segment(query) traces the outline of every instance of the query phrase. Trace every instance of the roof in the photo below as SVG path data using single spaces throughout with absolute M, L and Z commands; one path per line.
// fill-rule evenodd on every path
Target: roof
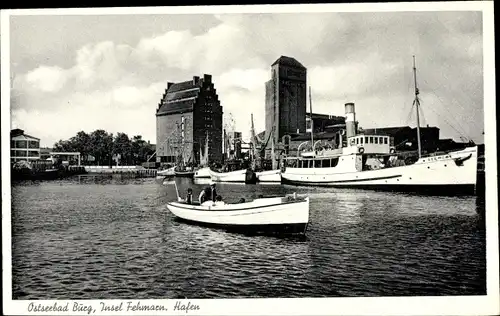
M 193 111 L 193 107 L 196 100 L 200 91 L 200 86 L 194 83 L 192 80 L 182 82 L 173 84 L 167 89 L 165 94 L 161 101 L 161 105 L 157 111 L 157 115 L 168 114 L 173 113 L 184 112 L 188 112 Z
M 312 118 L 315 119 L 333 120 L 338 121 L 345 121 L 345 117 L 343 116 L 338 116 L 326 114 L 312 113 Z M 306 118 L 310 118 L 311 114 L 308 112 L 306 112 Z
M 26 138 L 30 139 L 34 139 L 40 141 L 40 138 L 35 137 L 24 133 L 24 130 L 20 129 L 13 129 L 10 134 L 11 138 L 17 137 L 20 136 L 24 136 Z
M 196 87 L 193 82 L 193 80 L 188 80 L 190 81 L 179 82 L 181 83 L 174 83 L 168 90 L 168 92 L 175 92 L 183 90 L 185 90 Z
M 337 136 L 337 132 L 322 132 L 320 133 L 314 133 L 313 138 L 314 136 L 314 140 L 320 140 L 331 139 Z M 304 133 L 293 136 L 292 135 L 291 141 L 297 141 L 304 140 L 302 141 L 311 140 L 311 134 L 309 133 Z
M 413 128 L 409 126 L 401 126 L 399 127 L 393 127 L 377 128 L 363 129 L 363 133 L 368 135 L 373 134 L 384 134 L 392 135 L 404 130 L 416 130 L 416 126 L 415 128 Z M 428 130 L 439 130 L 439 128 L 435 127 L 420 127 L 421 131 Z
M 282 56 L 276 60 L 271 66 L 273 66 L 277 64 L 292 66 L 298 68 L 307 69 L 303 65 L 294 58 L 285 56 Z

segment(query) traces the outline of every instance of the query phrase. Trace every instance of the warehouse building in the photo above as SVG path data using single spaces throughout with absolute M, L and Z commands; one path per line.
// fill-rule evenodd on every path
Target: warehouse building
M 203 151 L 208 135 L 208 156 L 209 162 L 221 162 L 223 158 L 222 147 L 222 122 L 223 110 L 213 83 L 211 75 L 204 74 L 202 78 L 194 76 L 192 80 L 176 83 L 169 82 L 156 111 L 157 163 L 175 162 L 179 154 L 183 154 L 183 160 L 198 164 L 200 150 Z

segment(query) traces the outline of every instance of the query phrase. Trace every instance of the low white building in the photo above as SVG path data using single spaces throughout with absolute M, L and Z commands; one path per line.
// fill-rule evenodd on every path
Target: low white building
M 12 129 L 11 132 L 11 162 L 23 161 L 32 161 L 40 159 L 40 139 L 29 135 L 24 133 L 24 131 L 20 129 Z

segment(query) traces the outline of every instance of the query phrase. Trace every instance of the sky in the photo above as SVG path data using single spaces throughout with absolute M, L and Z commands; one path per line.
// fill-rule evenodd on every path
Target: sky
M 307 85 L 311 87 L 313 112 L 343 116 L 345 102 L 356 102 L 356 118 L 361 127 L 368 128 L 416 125 L 416 116 L 412 104 L 414 97 L 412 55 L 416 55 L 417 77 L 421 102 L 421 125 L 439 126 L 441 138 L 452 138 L 460 142 L 460 136 L 483 143 L 484 120 L 483 101 L 483 44 L 481 12 L 387 12 L 222 14 L 72 15 L 10 16 L 11 114 L 12 128 L 20 128 L 41 139 L 41 145 L 51 147 L 57 140 L 70 138 L 82 130 L 88 133 L 100 128 L 112 133 L 124 132 L 131 136 L 140 135 L 156 144 L 156 109 L 168 82 L 186 81 L 196 75 L 211 74 L 227 121 L 232 117 L 234 129 L 243 133 L 243 138 L 248 140 L 250 133 L 250 118 L 252 113 L 257 132 L 264 131 L 265 95 L 265 82 L 270 79 L 270 65 L 282 55 L 295 58 L 307 68 Z

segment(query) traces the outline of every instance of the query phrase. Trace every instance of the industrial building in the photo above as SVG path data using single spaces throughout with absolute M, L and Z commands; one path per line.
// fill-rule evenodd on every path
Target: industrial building
M 306 109 L 307 73 L 307 69 L 299 62 L 295 59 L 290 57 L 282 56 L 271 65 L 271 79 L 265 85 L 265 129 L 267 133 L 273 132 L 274 142 L 279 142 L 284 135 L 295 133 L 304 133 L 306 130 Z
M 387 135 L 393 137 L 394 145 L 397 150 L 418 150 L 417 132 L 417 128 L 412 128 L 408 126 L 402 126 L 400 127 L 392 127 L 382 128 L 364 129 L 359 132 L 366 135 Z M 420 127 L 421 148 L 425 152 L 435 152 L 439 147 L 440 142 L 439 135 L 440 130 L 436 127 L 428 127 Z
M 226 133 L 226 146 L 225 151 L 227 154 L 227 158 L 230 159 L 241 159 L 242 157 L 242 132 L 230 131 Z
M 184 160 L 198 163 L 200 150 L 203 151 L 208 135 L 208 162 L 221 162 L 223 158 L 222 147 L 222 122 L 223 110 L 213 83 L 211 75 L 204 74 L 202 78 L 194 76 L 192 80 L 176 83 L 169 82 L 156 111 L 157 163 L 175 162 L 181 153 Z
M 11 162 L 14 163 L 21 160 L 28 161 L 34 161 L 40 159 L 40 139 L 29 135 L 24 133 L 24 130 L 20 129 L 13 129 L 10 134 L 11 142 Z

